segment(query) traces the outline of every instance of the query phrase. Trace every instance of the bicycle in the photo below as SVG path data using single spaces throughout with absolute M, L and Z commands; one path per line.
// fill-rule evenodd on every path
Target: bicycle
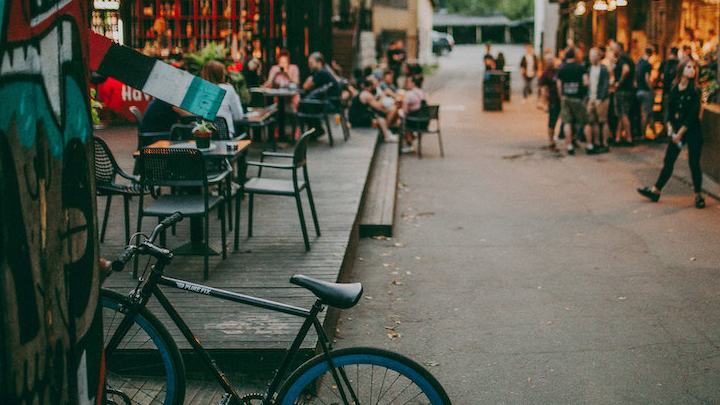
M 155 238 L 167 228 L 182 220 L 182 215 L 177 213 L 158 224 L 148 238 L 137 245 L 128 245 L 107 273 L 121 271 L 129 260 L 137 255 L 147 255 L 155 260 L 148 275 L 147 267 L 134 290 L 126 296 L 105 289 L 101 290 L 105 336 L 106 386 L 107 403 L 113 405 L 147 404 L 182 405 L 184 400 L 185 386 L 185 372 L 183 360 L 176 344 L 166 328 L 146 307 L 153 295 L 224 391 L 220 405 L 361 404 L 417 404 L 450 405 L 450 400 L 440 383 L 422 366 L 404 356 L 381 349 L 358 347 L 334 350 L 317 317 L 327 305 L 347 310 L 357 304 L 363 292 L 361 283 L 346 284 L 325 282 L 300 275 L 293 276 L 290 282 L 309 290 L 318 298 L 310 310 L 164 276 L 164 269 L 171 263 L 173 255 L 169 250 L 154 245 Z M 240 396 L 160 289 L 160 285 L 305 318 L 295 339 L 271 381 L 265 393 Z M 311 326 L 316 330 L 322 352 L 291 371 L 291 364 Z

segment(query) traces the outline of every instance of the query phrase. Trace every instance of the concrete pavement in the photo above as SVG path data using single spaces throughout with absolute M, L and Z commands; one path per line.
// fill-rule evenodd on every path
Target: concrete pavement
M 427 80 L 431 103 L 440 103 L 446 158 L 440 159 L 434 137 L 426 137 L 422 160 L 406 154 L 401 161 L 396 233 L 392 239 L 363 240 L 359 247 L 353 277 L 365 283 L 365 297 L 357 308 L 342 312 L 336 346 L 371 345 L 397 350 L 425 364 L 439 378 L 456 404 L 700 404 L 720 402 L 720 391 L 716 388 L 720 375 L 720 252 L 716 247 L 720 235 L 718 202 L 710 197 L 706 210 L 694 209 L 692 190 L 683 179 L 687 172 L 685 157 L 676 165 L 677 175 L 669 182 L 659 203 L 651 204 L 634 191 L 655 181 L 662 163 L 663 145 L 644 145 L 629 149 L 614 148 L 609 155 L 557 157 L 544 150 L 546 115 L 516 93 L 501 113 L 482 112 L 481 76 L 483 47 L 458 46 L 449 56 L 442 58 L 439 72 Z M 510 70 L 518 65 L 522 48 L 503 47 Z M 705 181 L 706 189 L 718 195 L 718 185 Z M 519 74 L 514 73 L 514 89 L 519 87 Z

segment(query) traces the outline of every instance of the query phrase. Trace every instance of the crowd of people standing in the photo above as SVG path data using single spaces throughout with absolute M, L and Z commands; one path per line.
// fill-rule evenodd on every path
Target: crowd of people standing
M 622 43 L 610 41 L 607 47 L 593 47 L 586 54 L 581 46 L 572 45 L 561 51 L 558 60 L 550 54 L 545 55 L 542 71 L 538 70 L 539 86 L 548 111 L 548 149 L 555 153 L 560 153 L 557 142 L 564 137 L 568 155 L 574 155 L 580 144 L 585 143 L 586 154 L 608 153 L 611 147 L 633 146 L 638 140 L 650 140 L 668 143 L 663 168 L 654 186 L 637 189 L 639 193 L 655 202 L 659 200 L 661 190 L 669 179 L 682 147 L 688 144 L 690 169 L 696 197 L 695 205 L 701 209 L 706 205 L 702 193 L 702 173 L 700 167 L 700 155 L 702 147 L 702 136 L 700 128 L 701 92 L 698 86 L 699 65 L 688 48 L 681 53 L 677 47 L 671 47 L 665 60 L 661 61 L 656 49 L 648 46 L 635 62 L 629 57 Z M 655 90 L 662 91 L 662 117 L 655 115 Z M 525 74 L 527 67 L 522 71 L 527 83 L 531 83 L 533 76 Z M 656 121 L 661 121 L 662 129 L 656 127 Z

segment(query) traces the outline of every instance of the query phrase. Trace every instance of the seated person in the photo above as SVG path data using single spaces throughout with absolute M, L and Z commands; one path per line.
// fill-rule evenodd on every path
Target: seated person
M 233 86 L 225 82 L 227 72 L 224 64 L 218 61 L 212 60 L 207 62 L 200 72 L 200 77 L 211 83 L 215 84 L 226 91 L 225 95 L 217 112 L 216 116 L 225 118 L 228 126 L 229 134 L 231 138 L 236 136 L 234 125 L 234 121 L 238 121 L 243 119 L 243 111 L 240 99 Z
M 300 74 L 298 66 L 294 64 L 290 64 L 290 55 L 288 51 L 283 49 L 278 52 L 276 65 L 272 66 L 268 74 L 268 78 L 263 87 L 278 88 L 297 87 L 300 83 Z
M 406 81 L 406 90 L 403 101 L 402 108 L 402 116 L 409 117 L 418 116 L 421 110 L 427 103 L 427 94 L 421 89 L 424 79 L 422 75 L 410 76 Z M 428 129 L 429 120 L 418 122 L 414 121 L 408 122 L 407 127 L 408 131 L 406 135 L 406 146 L 402 148 L 403 153 L 408 153 L 412 151 L 413 131 Z
M 140 124 L 139 131 L 144 133 L 157 132 L 165 132 L 169 133 L 173 124 L 177 123 L 181 116 L 190 116 L 192 114 L 178 107 L 173 106 L 166 102 L 159 99 L 155 98 L 149 104 L 144 114 Z
M 361 91 L 352 99 L 348 114 L 351 125 L 355 127 L 371 127 L 375 119 L 383 135 L 385 141 L 389 141 L 397 139 L 394 135 L 390 133 L 386 119 L 386 115 L 383 109 L 382 102 L 376 99 L 373 93 L 373 89 L 374 85 L 371 79 L 365 79 L 361 84 Z
M 396 96 L 391 92 L 381 90 L 380 81 L 374 75 L 369 77 L 373 85 L 372 91 L 376 99 L 378 99 L 382 106 L 382 110 L 385 114 L 387 123 L 390 128 L 395 128 L 399 126 L 400 122 L 399 110 L 396 104 Z M 397 100 L 399 100 L 398 96 Z

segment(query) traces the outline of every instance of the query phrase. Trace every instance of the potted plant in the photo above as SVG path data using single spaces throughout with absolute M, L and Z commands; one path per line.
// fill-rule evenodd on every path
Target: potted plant
M 205 120 L 200 120 L 193 125 L 192 132 L 194 135 L 196 143 L 196 148 L 206 149 L 210 147 L 210 142 L 213 131 L 218 130 L 212 122 Z

